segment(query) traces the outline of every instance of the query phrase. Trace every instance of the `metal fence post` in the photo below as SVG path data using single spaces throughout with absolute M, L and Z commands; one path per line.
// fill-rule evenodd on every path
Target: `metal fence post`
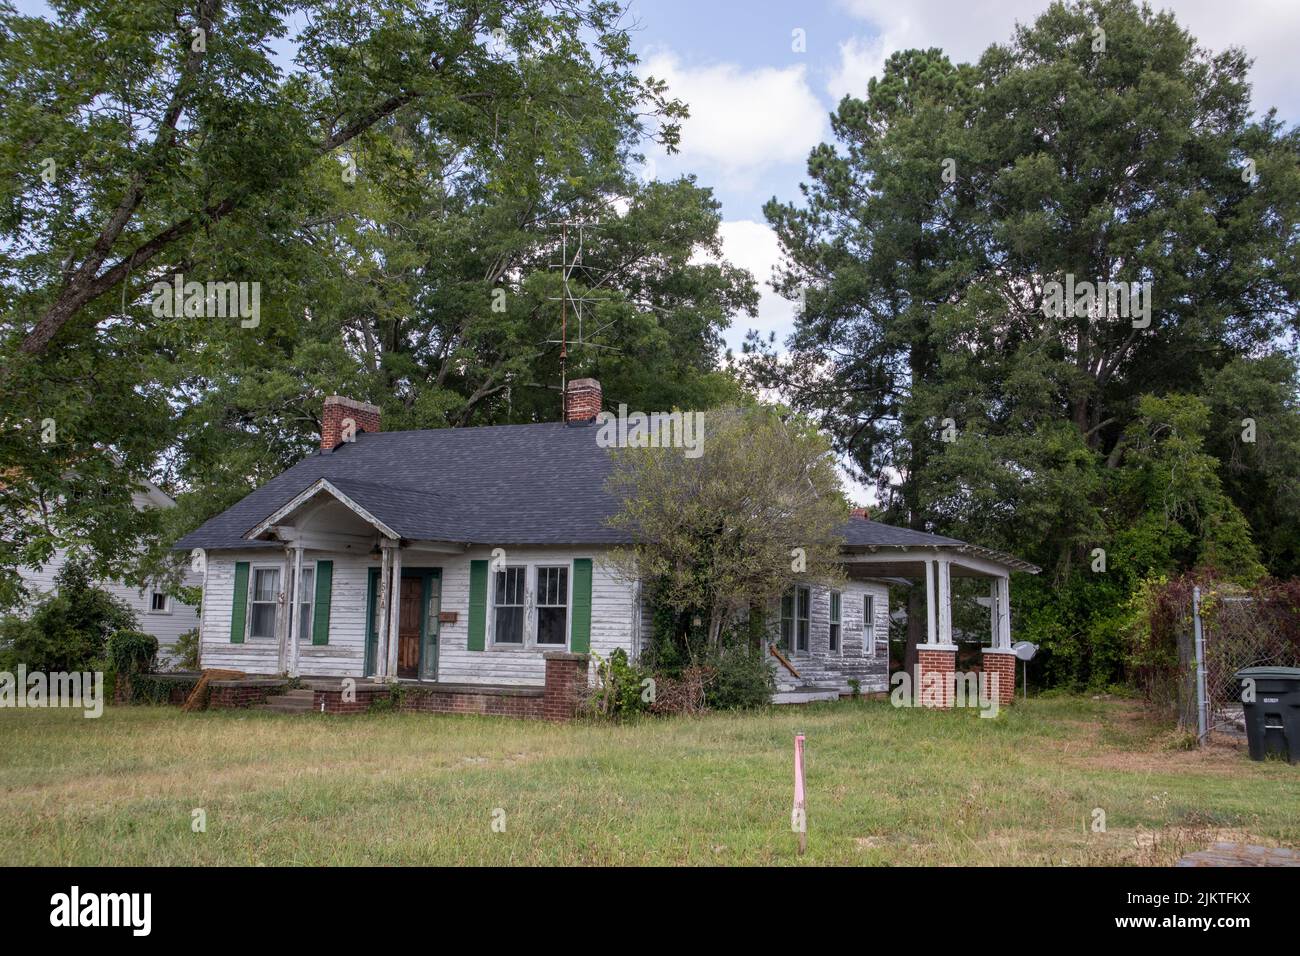
M 1196 678 L 1198 743 L 1204 744 L 1208 736 L 1208 708 L 1204 638 L 1200 610 L 1201 591 L 1198 585 L 1193 592 L 1193 612 L 1196 664 Z

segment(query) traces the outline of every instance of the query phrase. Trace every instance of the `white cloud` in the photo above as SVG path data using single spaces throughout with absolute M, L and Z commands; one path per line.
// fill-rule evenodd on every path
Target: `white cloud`
M 808 85 L 805 66 L 745 68 L 729 63 L 687 67 L 672 52 L 659 52 L 643 60 L 642 72 L 667 81 L 671 95 L 687 103 L 691 113 L 682 130 L 680 163 L 694 172 L 708 166 L 729 176 L 753 183 L 766 167 L 790 163 L 803 163 L 812 147 L 824 140 L 828 131 L 825 106 Z
M 869 79 L 882 73 L 885 60 L 898 48 L 895 41 L 884 34 L 872 38 L 852 37 L 839 43 L 839 64 L 832 74 L 827 84 L 827 89 L 836 104 L 844 95 L 853 95 L 860 98 L 864 98 Z
M 719 229 L 724 258 L 733 264 L 746 269 L 754 276 L 760 295 L 757 320 L 744 316 L 739 318 L 728 332 L 728 344 L 738 349 L 748 329 L 755 328 L 766 334 L 775 329 L 779 345 L 793 327 L 798 304 L 780 296 L 770 286 L 773 269 L 781 260 L 780 246 L 774 230 L 767 224 L 750 220 L 738 220 L 721 222 Z
M 1047 6 L 1046 0 L 910 0 L 905 4 L 892 0 L 840 0 L 841 6 L 871 29 L 868 37 L 853 37 L 839 44 L 839 61 L 826 86 L 836 101 L 845 93 L 863 96 L 868 78 L 878 74 L 888 56 L 899 49 L 941 47 L 955 62 L 973 62 L 992 42 L 1006 43 L 1011 39 L 1015 23 L 1031 23 Z M 1254 103 L 1258 112 L 1276 105 L 1285 119 L 1294 122 L 1300 119 L 1300 61 L 1294 55 L 1295 38 L 1300 35 L 1300 5 L 1293 0 L 1236 0 L 1230 5 L 1220 0 L 1165 0 L 1152 6 L 1168 8 L 1202 45 L 1216 52 L 1231 46 L 1243 47 L 1256 62 L 1250 77 L 1254 85 Z

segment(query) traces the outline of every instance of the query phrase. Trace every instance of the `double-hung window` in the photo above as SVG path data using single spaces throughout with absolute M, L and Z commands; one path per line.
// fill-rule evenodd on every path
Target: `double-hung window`
M 168 596 L 162 591 L 153 589 L 150 593 L 150 613 L 170 613 L 170 605 Z
M 809 650 L 810 613 L 810 588 L 800 585 L 782 597 L 781 646 L 789 650 L 793 646 L 794 651 L 805 652 Z
M 497 644 L 522 645 L 524 641 L 526 567 L 507 567 L 495 572 L 493 641 Z
M 537 607 L 536 640 L 537 644 L 564 646 L 567 642 L 568 598 L 568 567 L 537 567 L 536 572 L 536 603 Z
M 274 639 L 280 582 L 280 569 L 269 567 L 253 568 L 249 599 L 250 610 L 249 625 L 249 636 L 254 639 Z
M 874 635 L 875 627 L 874 604 L 874 596 L 869 594 L 864 596 L 863 615 L 863 652 L 865 656 L 875 656 L 875 639 Z
M 839 653 L 841 649 L 841 622 L 842 596 L 839 591 L 830 591 L 829 645 L 829 650 L 833 653 Z
M 298 615 L 298 635 L 300 642 L 312 643 L 313 606 L 314 600 L 314 574 L 315 568 L 304 564 L 301 570 L 298 592 L 298 599 L 296 608 Z

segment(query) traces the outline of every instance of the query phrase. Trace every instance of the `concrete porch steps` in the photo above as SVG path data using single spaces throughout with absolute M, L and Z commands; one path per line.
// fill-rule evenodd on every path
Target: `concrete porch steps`
M 804 685 L 786 689 L 780 689 L 773 695 L 772 702 L 776 704 L 802 704 L 820 701 L 831 701 L 840 699 L 840 693 L 838 689 L 820 687 L 813 685 Z
M 301 714 L 310 713 L 313 709 L 314 692 L 310 689 L 295 689 L 287 691 L 283 694 L 268 696 L 265 703 L 254 705 L 253 709 L 269 712 L 288 714 Z

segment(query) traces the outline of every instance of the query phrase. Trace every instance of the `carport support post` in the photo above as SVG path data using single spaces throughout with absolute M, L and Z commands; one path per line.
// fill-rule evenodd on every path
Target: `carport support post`
M 948 645 L 953 644 L 952 629 L 952 608 L 950 564 L 948 560 L 941 558 L 937 561 L 938 583 L 938 600 L 937 604 L 938 620 L 937 637 L 938 643 Z
M 926 644 L 931 645 L 938 643 L 936 631 L 936 596 L 935 569 L 934 562 L 927 560 L 925 564 L 926 570 L 926 596 L 927 618 L 927 633 Z
M 999 706 L 1009 705 L 1014 699 L 1016 659 L 1010 645 L 1009 610 L 1009 580 L 1005 575 L 992 578 L 990 585 L 990 610 L 991 646 L 982 648 L 982 667 L 988 681 L 996 675 L 997 681 L 996 695 Z M 988 693 L 993 694 L 993 687 L 990 682 Z
M 933 561 L 926 559 L 927 607 L 927 643 L 918 645 L 915 695 L 923 707 L 950 709 L 954 703 L 957 647 L 951 641 L 950 581 L 948 560 Z

